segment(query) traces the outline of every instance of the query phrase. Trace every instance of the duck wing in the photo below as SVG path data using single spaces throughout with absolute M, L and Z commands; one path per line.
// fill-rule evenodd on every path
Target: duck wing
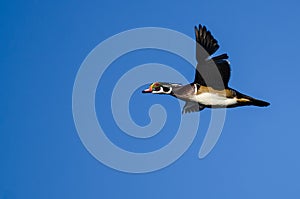
M 230 64 L 227 59 L 228 59 L 228 55 L 224 54 L 210 58 L 212 57 L 210 56 L 218 50 L 219 46 L 217 41 L 207 29 L 205 26 L 199 25 L 197 28 L 195 25 L 196 47 L 196 54 L 197 64 L 194 82 L 203 86 L 208 86 L 218 90 L 221 90 L 228 87 L 228 83 L 230 78 L 231 69 L 230 68 Z

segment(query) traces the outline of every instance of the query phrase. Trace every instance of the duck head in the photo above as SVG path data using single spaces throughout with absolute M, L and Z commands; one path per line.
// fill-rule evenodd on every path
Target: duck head
M 148 89 L 142 91 L 142 93 L 146 93 L 161 94 L 172 94 L 172 91 L 173 87 L 179 86 L 179 84 L 174 84 L 162 82 L 155 82 L 150 85 Z

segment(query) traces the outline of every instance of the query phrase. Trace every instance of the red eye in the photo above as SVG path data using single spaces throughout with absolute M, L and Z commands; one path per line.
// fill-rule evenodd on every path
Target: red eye
M 154 87 L 153 90 L 155 91 L 159 91 L 160 89 L 160 87 Z

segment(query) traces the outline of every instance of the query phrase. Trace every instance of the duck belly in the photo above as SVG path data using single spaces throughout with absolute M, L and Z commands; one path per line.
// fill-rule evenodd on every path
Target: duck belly
M 194 95 L 191 99 L 191 100 L 207 106 L 225 107 L 228 106 L 233 105 L 237 103 L 237 99 L 235 97 L 233 98 L 227 98 L 224 96 L 218 94 L 212 93 L 200 93 L 202 94 Z

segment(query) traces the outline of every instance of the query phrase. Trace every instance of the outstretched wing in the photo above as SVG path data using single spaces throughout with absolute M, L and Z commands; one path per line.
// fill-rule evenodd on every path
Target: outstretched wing
M 200 26 L 195 28 L 196 42 L 196 52 L 197 66 L 196 70 L 194 83 L 197 83 L 204 86 L 209 86 L 213 88 L 218 90 L 223 89 L 228 87 L 228 83 L 230 78 L 230 65 L 228 61 L 228 54 L 224 54 L 211 58 L 209 57 L 218 50 L 219 46 L 217 41 L 207 29 L 205 26 L 198 25 Z
M 196 102 L 187 101 L 182 111 L 182 114 L 186 113 L 197 112 L 203 110 L 205 107 Z

